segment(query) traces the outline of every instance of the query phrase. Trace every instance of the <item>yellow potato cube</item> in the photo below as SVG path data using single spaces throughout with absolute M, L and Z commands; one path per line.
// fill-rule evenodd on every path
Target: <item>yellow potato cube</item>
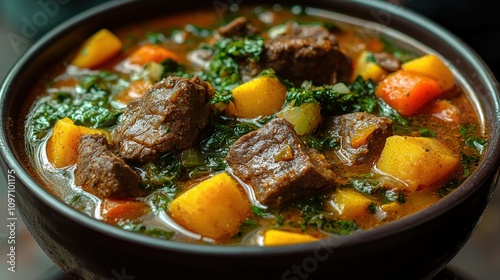
M 175 221 L 188 230 L 213 239 L 218 240 L 228 238 L 237 233 L 241 224 L 250 214 L 251 208 L 249 201 L 245 195 L 240 189 L 236 181 L 225 172 L 222 172 L 205 180 L 183 193 L 172 201 L 169 205 L 169 214 Z
M 353 189 L 345 188 L 337 188 L 334 195 L 334 198 L 331 202 L 331 206 L 339 215 L 341 219 L 354 220 L 358 218 L 362 218 L 367 215 L 372 215 L 369 211 L 369 206 L 372 202 L 372 200 L 361 193 Z
M 274 229 L 269 229 L 264 234 L 264 246 L 271 246 L 286 245 L 304 243 L 317 241 L 318 239 L 310 235 L 306 234 L 296 233 L 278 230 Z
M 374 54 L 369 51 L 363 51 L 359 56 L 356 62 L 352 78 L 353 82 L 357 77 L 357 76 L 361 76 L 365 80 L 371 79 L 376 82 L 380 81 L 388 72 L 385 70 L 375 62 L 370 60 L 370 56 Z
M 102 29 L 96 33 L 86 40 L 73 60 L 71 64 L 81 68 L 92 68 L 98 66 L 103 63 L 110 59 L 121 51 L 122 47 L 122 42 L 113 33 L 106 29 Z
M 233 102 L 229 103 L 225 110 L 228 115 L 244 118 L 254 118 L 260 116 L 268 116 L 273 114 L 280 110 L 283 106 L 285 101 L 287 89 L 278 78 L 271 76 L 260 76 L 233 89 L 232 92 Z
M 77 148 L 79 139 L 84 135 L 89 134 L 106 134 L 104 131 L 75 125 L 72 120 L 68 118 L 65 118 L 60 120 L 55 124 L 53 132 L 46 145 L 46 153 L 49 161 L 55 168 L 60 168 L 72 165 L 77 162 Z
M 401 65 L 401 69 L 408 71 L 416 72 L 421 74 L 432 78 L 436 80 L 442 89 L 446 91 L 454 87 L 455 82 L 453 74 L 440 58 L 432 54 L 428 54 L 423 56 L 409 61 Z
M 459 165 L 460 161 L 459 156 L 455 155 L 450 149 L 435 138 L 400 136 L 395 135 L 387 138 L 385 145 L 377 164 L 378 169 L 406 183 L 406 188 L 411 192 L 433 187 L 437 185 L 450 177 L 453 172 Z

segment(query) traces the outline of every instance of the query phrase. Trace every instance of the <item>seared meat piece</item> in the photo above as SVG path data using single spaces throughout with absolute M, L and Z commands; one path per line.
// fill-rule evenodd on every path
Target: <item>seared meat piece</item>
M 343 115 L 330 117 L 325 124 L 324 129 L 322 133 L 334 138 L 340 139 L 341 144 L 336 153 L 339 158 L 348 165 L 366 163 L 379 156 L 385 144 L 385 139 L 393 134 L 392 127 L 392 120 L 384 117 L 378 117 L 374 115 L 366 113 L 352 113 Z
M 320 153 L 313 149 L 308 149 L 295 132 L 292 125 L 283 118 L 276 118 L 261 128 L 245 135 L 239 139 L 232 145 L 226 158 L 227 162 L 236 176 L 253 188 L 257 200 L 263 204 L 270 206 L 277 206 L 286 201 L 306 195 L 333 185 L 336 181 L 336 176 L 332 167 Z
M 136 197 L 141 195 L 145 192 L 141 187 L 141 178 L 135 171 L 109 149 L 107 139 L 101 135 L 85 135 L 80 138 L 78 146 L 78 155 L 77 164 L 75 172 L 75 184 L 82 187 L 85 191 L 95 195 L 101 198 L 115 198 Z
M 298 86 L 305 80 L 310 80 L 315 84 L 333 84 L 337 82 L 346 82 L 350 76 L 351 68 L 349 58 L 342 53 L 339 49 L 335 35 L 329 32 L 326 28 L 319 26 L 304 26 L 290 25 L 286 32 L 266 42 L 263 59 L 266 67 L 274 69 L 281 76 L 289 80 Z
M 170 77 L 155 84 L 140 98 L 130 103 L 123 114 L 121 122 L 113 131 L 113 140 L 118 147 L 120 156 L 127 160 L 143 162 L 152 158 L 156 155 L 168 151 L 190 149 L 208 123 L 211 110 L 209 102 L 210 95 L 213 94 L 213 89 L 209 84 L 197 77 L 190 79 L 175 77 Z
M 388 53 L 384 52 L 379 52 L 381 53 L 374 53 L 374 57 L 376 61 L 376 63 L 382 67 L 384 69 L 390 72 L 393 72 L 401 68 L 401 61 L 392 55 Z
M 247 18 L 243 17 L 238 17 L 226 25 L 218 28 L 217 32 L 220 36 L 228 38 L 230 37 L 237 38 L 243 38 L 249 36 L 255 35 L 260 33 L 248 20 Z

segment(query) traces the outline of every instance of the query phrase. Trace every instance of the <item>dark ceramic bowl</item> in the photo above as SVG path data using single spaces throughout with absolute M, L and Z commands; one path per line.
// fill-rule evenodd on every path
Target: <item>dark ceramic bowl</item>
M 50 65 L 75 48 L 85 39 L 103 26 L 110 28 L 144 19 L 203 6 L 225 5 L 242 1 L 201 1 L 137 1 L 111 2 L 90 10 L 66 22 L 38 41 L 20 60 L 11 71 L 1 88 L 1 133 L 0 144 L 4 174 L 15 171 L 17 204 L 22 217 L 28 228 L 41 247 L 60 269 L 72 278 L 79 279 L 196 279 L 201 278 L 224 279 L 424 279 L 433 277 L 451 260 L 467 241 L 474 230 L 498 181 L 500 156 L 500 105 L 498 84 L 484 62 L 461 41 L 432 22 L 401 7 L 377 1 L 301 1 L 301 5 L 315 7 L 369 21 L 362 24 L 369 30 L 396 37 L 424 52 L 433 51 L 442 55 L 452 64 L 460 82 L 477 93 L 473 98 L 481 112 L 488 130 L 489 145 L 476 172 L 455 191 L 436 204 L 420 212 L 385 226 L 344 237 L 326 240 L 314 243 L 272 248 L 231 246 L 227 247 L 198 245 L 172 242 L 131 233 L 95 220 L 73 209 L 50 194 L 37 181 L 34 172 L 27 162 L 23 146 L 24 118 L 29 105 L 28 94 L 34 83 Z

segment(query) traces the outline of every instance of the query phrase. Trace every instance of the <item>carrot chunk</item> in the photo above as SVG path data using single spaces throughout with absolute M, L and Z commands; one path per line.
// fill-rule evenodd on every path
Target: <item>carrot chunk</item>
M 175 53 L 160 46 L 155 45 L 151 45 L 147 44 L 149 45 L 144 45 L 135 50 L 129 57 L 129 61 L 134 64 L 143 65 L 148 63 L 153 62 L 159 63 L 166 59 L 171 59 L 177 61 L 181 60 Z
M 418 73 L 402 70 L 398 70 L 385 78 L 378 86 L 375 94 L 382 99 L 399 113 L 403 116 L 410 116 L 416 114 L 425 104 L 438 97 L 443 91 L 437 81 L 431 78 Z
M 437 100 L 432 102 L 423 109 L 423 113 L 427 114 L 444 121 L 458 124 L 460 120 L 460 112 L 458 108 L 454 105 L 448 101 L 444 100 Z
M 104 220 L 106 223 L 115 224 L 121 221 L 125 222 L 134 220 L 148 213 L 149 213 L 149 207 L 145 203 L 134 201 L 111 201 L 111 200 L 106 203 L 109 208 L 104 215 Z
M 96 33 L 86 40 L 73 60 L 72 63 L 74 65 L 81 68 L 93 68 L 102 64 L 112 58 L 120 52 L 122 48 L 122 42 L 113 33 L 106 29 L 102 29 Z

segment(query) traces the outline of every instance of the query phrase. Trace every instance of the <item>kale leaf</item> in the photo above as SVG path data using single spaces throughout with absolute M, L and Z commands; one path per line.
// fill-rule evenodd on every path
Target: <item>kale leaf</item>
M 289 103 L 293 103 L 293 106 L 299 106 L 305 103 L 318 103 L 331 114 L 338 115 L 353 112 L 374 112 L 377 107 L 377 98 L 375 95 L 375 84 L 370 80 L 365 81 L 359 76 L 353 83 L 346 86 L 342 84 L 315 86 L 309 82 L 305 82 L 299 87 L 290 88 L 287 94 L 286 101 Z
M 113 88 L 117 82 L 118 77 L 107 72 L 102 72 L 95 75 L 86 75 L 81 78 L 80 85 L 76 92 L 57 92 L 41 98 L 35 105 L 32 116 L 29 121 L 32 126 L 31 137 L 34 139 L 41 139 L 54 124 L 59 120 L 67 117 L 74 121 L 75 124 L 95 128 L 109 127 L 115 125 L 122 111 L 112 106 L 110 102 L 110 96 Z
M 213 56 L 209 66 L 209 71 L 202 74 L 201 78 L 211 83 L 216 92 L 211 102 L 214 104 L 221 102 L 227 104 L 232 99 L 231 92 L 232 89 L 242 83 L 242 79 L 239 68 L 239 61 L 259 61 L 262 52 L 264 48 L 264 38 L 258 35 L 242 38 L 241 39 L 225 38 L 220 40 L 214 45 Z

